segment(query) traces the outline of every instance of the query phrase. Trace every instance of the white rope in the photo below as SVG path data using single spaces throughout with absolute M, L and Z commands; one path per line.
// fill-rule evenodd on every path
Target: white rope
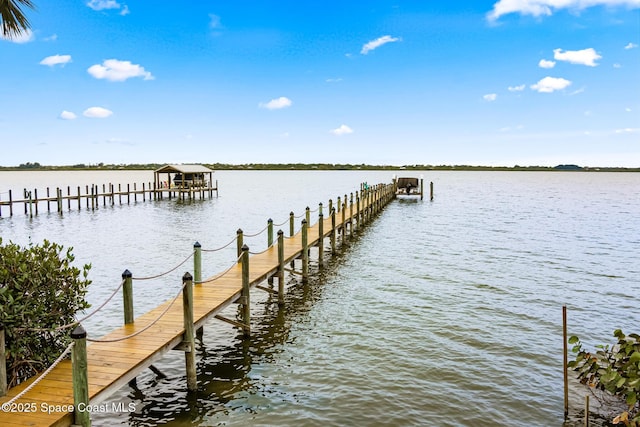
M 158 275 L 146 277 L 132 277 L 133 280 L 149 280 L 161 277 L 170 273 L 176 270 L 177 269 L 189 260 L 194 254 L 194 252 L 192 252 L 188 257 L 179 264 L 173 268 L 166 272 L 158 274 Z
M 71 342 L 60 356 L 53 363 L 50 367 L 46 370 L 24 390 L 9 401 L 2 404 L 3 408 L 6 405 L 10 405 L 22 397 L 34 387 L 52 371 L 64 358 L 70 352 L 74 345 L 74 342 Z

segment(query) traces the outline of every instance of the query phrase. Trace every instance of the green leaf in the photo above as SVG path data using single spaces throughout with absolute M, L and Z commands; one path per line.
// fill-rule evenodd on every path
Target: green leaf
M 631 393 L 627 394 L 626 403 L 631 407 L 635 405 L 637 401 L 637 394 L 634 392 L 629 392 Z
M 568 340 L 569 345 L 570 344 L 574 344 L 579 342 L 579 337 L 574 335 L 575 336 L 571 336 Z

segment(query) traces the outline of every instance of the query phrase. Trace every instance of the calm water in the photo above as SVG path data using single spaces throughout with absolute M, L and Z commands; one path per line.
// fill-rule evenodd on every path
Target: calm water
M 344 250 L 327 264 L 306 286 L 288 277 L 286 305 L 281 311 L 271 298 L 257 290 L 252 294 L 253 336 L 244 341 L 232 327 L 215 320 L 208 324 L 197 352 L 199 389 L 197 396 L 187 395 L 182 354 L 174 352 L 155 365 L 168 376 L 158 379 L 149 371 L 139 377 L 137 390 L 125 387 L 109 401 L 135 403 L 135 413 L 96 415 L 94 425 L 177 426 L 307 425 L 558 426 L 563 425 L 561 306 L 568 306 L 569 333 L 579 335 L 587 346 L 613 342 L 613 329 L 638 332 L 640 283 L 640 174 L 625 173 L 424 172 L 425 180 L 435 182 L 435 201 L 395 200 Z M 210 250 L 229 244 L 239 227 L 249 234 L 262 230 L 270 216 L 276 224 L 284 222 L 291 211 L 300 216 L 306 206 L 316 209 L 319 203 L 359 188 L 359 182 L 391 182 L 388 172 L 218 172 L 220 198 L 183 204 L 168 200 L 79 211 L 43 214 L 31 220 L 20 213 L 12 218 L 0 217 L 0 237 L 23 244 L 48 239 L 72 247 L 79 263 L 92 262 L 89 301 L 98 306 L 118 285 L 122 271 L 129 268 L 137 278 L 154 275 L 175 267 L 189 255 L 195 240 Z M 0 173 L 0 198 L 5 190 L 63 185 L 147 182 L 153 179 L 151 172 Z M 176 294 L 183 272 L 191 269 L 190 261 L 162 279 L 134 282 L 137 316 Z M 98 337 L 121 324 L 121 302 L 117 300 L 85 323 L 90 335 Z M 204 277 L 227 268 L 236 259 L 234 243 L 226 249 L 203 254 Z M 584 390 L 572 384 L 572 421 L 579 420 Z M 254 252 L 266 248 L 266 234 L 245 240 Z

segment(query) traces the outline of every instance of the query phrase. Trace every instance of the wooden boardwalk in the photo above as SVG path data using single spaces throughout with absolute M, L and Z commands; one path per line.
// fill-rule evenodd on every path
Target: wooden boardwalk
M 140 316 L 132 323 L 121 327 L 87 346 L 89 406 L 97 411 L 102 409 L 98 405 L 160 358 L 183 343 L 185 332 L 182 298 L 167 302 Z M 74 423 L 74 400 L 72 378 L 72 364 L 70 360 L 64 360 L 22 397 L 9 405 L 3 405 L 0 414 L 0 426 L 6 427 L 21 426 L 68 426 Z M 335 213 L 335 217 L 328 215 L 307 228 L 307 247 L 324 245 L 326 237 L 332 238 L 332 247 L 336 234 L 341 233 L 343 241 L 347 236 L 347 230 L 352 233 L 355 225 L 359 228 L 395 196 L 393 185 L 379 185 L 366 192 L 357 202 L 344 203 L 340 212 Z M 214 279 L 203 280 L 200 284 L 193 285 L 193 311 L 194 327 L 198 328 L 231 304 L 242 302 L 243 276 L 241 262 Z M 274 244 L 264 252 L 249 256 L 249 285 L 254 287 L 269 278 L 277 275 L 282 266 L 278 254 L 279 246 Z M 293 236 L 282 239 L 284 265 L 303 255 L 303 230 Z M 32 383 L 32 379 L 9 390 L 6 396 L 0 398 L 0 404 L 8 402 Z M 152 326 L 137 336 L 124 340 L 118 340 L 143 329 L 157 320 Z

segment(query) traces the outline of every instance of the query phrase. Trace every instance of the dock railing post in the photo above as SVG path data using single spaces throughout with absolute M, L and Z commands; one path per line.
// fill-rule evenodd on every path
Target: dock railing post
M 273 244 L 273 221 L 270 217 L 268 220 L 267 235 L 267 246 L 268 248 L 272 246 Z
M 345 195 L 345 200 L 342 207 L 342 219 L 341 223 L 342 233 L 342 243 L 346 242 L 347 237 L 346 226 L 346 197 Z
M 350 195 L 349 211 L 349 215 L 350 219 L 349 218 L 350 226 L 350 234 L 353 235 L 354 226 L 353 209 L 354 199 L 353 192 L 351 192 Z
M 361 225 L 361 220 L 360 197 L 360 193 L 358 192 L 356 192 L 356 213 L 357 229 L 360 229 Z
M 331 248 L 332 254 L 335 254 L 336 250 L 336 215 L 335 208 L 332 207 L 330 212 L 331 216 L 331 232 L 330 236 Z
M 242 229 L 238 229 L 237 232 L 237 240 L 236 238 L 237 246 L 237 255 L 238 259 L 242 254 L 243 242 L 243 231 Z
M 85 427 L 91 426 L 90 413 L 87 409 L 89 402 L 88 379 L 88 369 L 86 343 L 87 333 L 80 323 L 71 333 L 71 337 L 74 343 L 71 353 L 73 394 L 74 402 L 74 424 Z
M 307 222 L 308 226 L 309 225 L 311 224 L 310 219 L 310 208 L 307 206 L 305 210 L 305 218 Z
M 133 291 L 132 286 L 132 273 L 127 269 L 122 273 L 123 287 L 123 295 L 124 317 L 124 325 L 134 323 Z
M 569 404 L 568 399 L 568 351 L 567 328 L 567 314 L 566 305 L 562 305 L 562 310 L 563 332 L 563 371 L 564 393 L 564 419 L 566 420 L 568 416 L 568 408 Z
M 5 338 L 5 334 L 4 325 L 0 324 L 0 397 L 5 396 L 7 392 L 8 387 L 7 380 L 6 359 Z
M 303 282 L 307 282 L 308 278 L 309 266 L 309 258 L 308 235 L 308 222 L 306 220 L 302 220 L 302 274 Z
M 244 325 L 243 332 L 245 337 L 250 336 L 250 293 L 249 270 L 249 247 L 246 245 L 242 245 L 242 259 L 241 263 L 242 269 L 242 290 L 241 292 L 243 308 L 243 318 L 242 320 Z
M 320 207 L 318 221 L 318 263 L 321 268 L 323 266 L 324 244 L 324 216 L 322 211 L 321 204 Z
M 199 285 L 202 281 L 202 245 L 197 241 L 193 244 L 194 254 L 194 274 L 193 276 L 194 284 Z
M 295 216 L 293 211 L 290 212 L 289 221 L 289 237 L 293 237 L 294 236 L 295 222 Z
M 284 303 L 284 233 L 282 230 L 278 230 L 277 234 L 278 248 L 278 303 L 281 307 Z
M 187 378 L 187 389 L 190 391 L 197 391 L 197 381 L 195 357 L 195 339 L 193 307 L 193 277 L 187 271 L 183 276 L 182 280 L 183 284 L 183 308 L 184 330 L 183 342 L 185 345 L 185 362 Z
M 329 215 L 331 215 L 331 211 L 333 210 L 333 200 L 331 199 L 329 199 L 328 203 L 328 207 Z

